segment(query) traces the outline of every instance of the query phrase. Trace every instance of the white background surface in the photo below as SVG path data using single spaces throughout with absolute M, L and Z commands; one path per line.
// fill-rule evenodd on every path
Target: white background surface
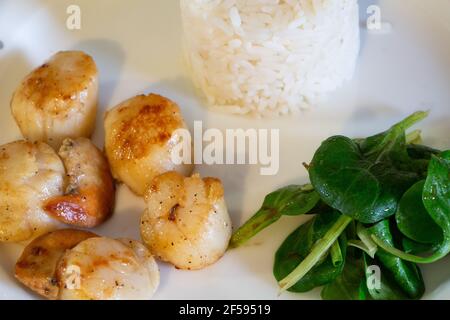
M 203 107 L 185 73 L 181 58 L 179 9 L 177 0 L 0 0 L 0 40 L 5 46 L 0 52 L 0 145 L 22 137 L 10 113 L 9 102 L 14 89 L 25 75 L 58 50 L 83 49 L 95 58 L 100 71 L 100 110 L 94 139 L 98 146 L 103 147 L 103 111 L 136 94 L 154 92 L 164 95 L 178 102 L 188 123 L 192 128 L 194 120 L 203 120 L 204 127 L 225 128 L 280 128 L 280 170 L 277 176 L 265 177 L 259 175 L 259 166 L 198 166 L 197 170 L 204 175 L 217 176 L 223 180 L 229 209 L 235 227 L 239 226 L 259 207 L 264 196 L 278 187 L 293 183 L 306 183 L 307 175 L 300 163 L 309 161 L 321 141 L 333 134 L 363 136 L 383 130 L 397 120 L 419 109 L 432 110 L 431 117 L 422 124 L 426 143 L 442 148 L 450 148 L 450 0 L 409 0 L 361 1 L 361 22 L 365 25 L 366 9 L 371 3 L 380 5 L 383 20 L 393 25 L 391 34 L 379 35 L 369 34 L 362 28 L 362 47 L 360 60 L 354 80 L 312 110 L 303 113 L 300 117 L 271 120 L 257 120 L 211 113 Z M 304 218 L 284 218 L 251 241 L 246 247 L 228 252 L 218 263 L 202 271 L 180 271 L 161 263 L 161 284 L 155 299 L 314 299 L 319 297 L 318 290 L 307 294 L 287 294 L 277 297 L 277 286 L 272 274 L 273 254 L 283 240 Z M 118 190 L 118 200 L 114 217 L 95 231 L 106 236 L 139 238 L 138 223 L 144 204 L 122 185 Z M 24 245 L 0 244 L 0 299 L 26 299 L 38 298 L 16 282 L 12 276 L 14 264 Z M 427 288 L 426 298 L 450 299 L 450 258 L 422 268 Z M 79 4 L 82 11 L 82 30 L 72 32 L 66 28 L 66 7 L 71 4 Z

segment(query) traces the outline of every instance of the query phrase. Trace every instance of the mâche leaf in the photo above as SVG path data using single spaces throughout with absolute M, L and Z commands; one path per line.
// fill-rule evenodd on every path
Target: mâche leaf
M 364 262 L 361 256 L 356 258 L 354 254 L 348 254 L 346 260 L 342 273 L 332 282 L 324 286 L 321 292 L 322 299 L 327 300 L 367 300 L 371 298 L 367 290 L 366 283 L 366 276 L 364 270 Z
M 274 269 L 273 270 L 275 278 L 279 281 L 289 275 L 311 252 L 316 243 L 324 237 L 326 233 L 341 216 L 339 213 L 331 211 L 314 217 L 313 219 L 302 225 L 289 235 L 277 251 L 275 257 Z M 287 290 L 294 292 L 304 292 L 309 291 L 316 287 L 326 284 L 334 280 L 342 271 L 344 265 L 346 253 L 346 242 L 345 235 L 342 235 L 337 242 L 335 242 L 329 252 L 324 252 L 324 257 L 297 282 Z
M 241 245 L 257 234 L 259 232 L 280 219 L 284 215 L 289 216 L 293 216 L 305 214 L 312 210 L 318 203 L 320 199 L 319 195 L 315 191 L 310 184 L 306 185 L 291 185 L 280 189 L 271 193 L 265 197 L 262 207 L 242 226 L 234 233 L 230 241 L 230 247 L 237 247 Z
M 424 185 L 422 199 L 423 197 L 423 203 L 430 216 L 433 220 L 442 230 L 442 240 L 435 248 L 434 253 L 429 256 L 425 257 L 418 256 L 404 252 L 396 248 L 374 235 L 373 240 L 386 251 L 401 258 L 401 259 L 417 263 L 431 263 L 441 259 L 447 255 L 450 251 L 450 151 L 446 151 L 436 156 L 432 156 L 429 166 L 427 178 Z
M 323 201 L 333 208 L 363 223 L 374 223 L 395 214 L 398 203 L 403 193 L 420 178 L 416 173 L 401 171 L 394 167 L 388 162 L 374 162 L 364 156 L 356 142 L 346 137 L 336 136 L 325 140 L 316 152 L 310 166 L 309 171 L 311 182 Z
M 430 216 L 423 203 L 422 197 L 425 181 L 420 181 L 414 185 L 405 193 L 400 201 L 398 209 L 395 217 L 398 229 L 407 237 L 419 243 L 432 244 L 438 243 L 442 241 L 442 230 Z
M 407 146 L 407 150 L 408 154 L 412 159 L 421 160 L 431 160 L 431 159 L 433 155 L 437 155 L 441 153 L 442 152 L 438 150 L 427 146 L 415 144 L 410 144 L 408 145 Z
M 441 151 L 427 146 L 416 144 L 407 144 L 407 150 L 408 154 L 411 159 L 412 166 L 414 171 L 418 173 L 425 179 L 427 175 L 428 168 L 430 160 L 433 155 L 438 155 Z
M 423 295 L 425 288 L 420 271 L 416 265 L 410 262 L 404 261 L 395 255 L 389 253 L 381 249 L 376 252 L 376 257 L 387 271 L 389 272 L 391 277 L 408 297 L 412 299 L 418 299 Z M 389 220 L 386 219 L 380 222 L 368 229 L 373 235 L 394 247 L 394 240 L 390 229 Z
M 429 244 L 419 243 L 413 240 L 406 237 L 403 237 L 401 243 L 402 241 L 402 246 L 405 252 L 405 253 L 414 254 L 422 254 L 429 253 L 435 251 L 436 244 Z
M 321 293 L 322 299 L 355 300 L 387 300 L 420 299 L 424 293 L 425 285 L 417 263 L 431 263 L 440 259 L 450 252 L 450 151 L 442 152 L 424 145 L 420 130 L 406 132 L 410 127 L 426 117 L 429 113 L 418 111 L 385 131 L 367 138 L 353 139 L 343 136 L 333 136 L 324 141 L 317 150 L 308 168 L 311 185 L 286 187 L 266 196 L 263 207 L 233 236 L 231 246 L 237 246 L 284 215 L 310 214 L 315 216 L 291 233 L 276 252 L 273 272 L 282 291 L 305 292 L 324 285 Z
M 379 261 L 372 259 L 366 255 L 364 255 L 364 267 L 366 278 L 366 284 L 367 290 L 370 296 L 374 300 L 406 300 L 410 299 L 399 287 L 392 279 L 387 273 Z M 379 274 L 375 274 L 371 272 L 374 267 L 379 269 Z M 380 279 L 376 279 L 377 276 Z
M 384 158 L 389 158 L 390 160 L 403 161 L 407 161 L 406 138 L 406 130 L 408 129 L 418 122 L 424 119 L 428 116 L 428 112 L 418 111 L 392 126 L 390 129 L 362 140 L 358 143 L 362 152 L 366 157 L 371 159 L 376 162 Z
M 429 167 L 428 176 L 425 182 L 423 193 L 423 202 L 425 207 L 436 224 L 441 227 L 445 238 L 439 251 L 442 253 L 448 253 L 450 250 L 450 151 L 445 151 L 438 155 L 432 157 Z
M 315 217 L 320 223 L 318 230 L 325 232 L 322 237 L 318 237 L 318 240 L 314 242 L 312 246 L 307 246 L 308 249 L 301 253 L 307 253 L 306 257 L 304 254 L 298 260 L 299 264 L 288 274 L 278 282 L 282 291 L 287 290 L 298 283 L 300 281 L 313 269 L 321 264 L 325 256 L 338 239 L 343 233 L 352 221 L 352 219 L 337 212 L 333 212 L 333 221 L 322 220 L 330 217 L 326 214 L 322 214 Z M 328 223 L 322 223 L 325 221 Z
M 406 130 L 427 116 L 428 112 L 417 112 L 396 124 L 386 131 L 364 139 L 353 140 L 342 136 L 335 136 L 325 140 L 316 152 L 310 165 L 309 173 L 312 184 L 325 203 L 362 223 L 375 223 L 394 214 L 397 208 L 398 202 L 403 194 L 409 187 L 420 179 L 421 169 L 417 168 L 408 154 L 406 140 Z

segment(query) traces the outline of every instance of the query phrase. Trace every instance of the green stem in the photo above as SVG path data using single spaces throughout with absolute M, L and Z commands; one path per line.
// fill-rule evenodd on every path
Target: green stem
M 266 227 L 280 219 L 281 216 L 276 209 L 269 209 L 261 208 L 256 214 L 234 233 L 230 241 L 229 246 L 231 248 L 236 248 L 243 244 Z
M 242 226 L 233 234 L 229 244 L 229 248 L 234 248 L 239 247 L 261 231 L 277 221 L 282 217 L 287 207 L 298 201 L 303 207 L 295 214 L 286 214 L 289 215 L 298 215 L 303 214 L 311 210 L 316 205 L 320 198 L 318 194 L 314 192 L 316 199 L 315 201 L 314 198 L 308 199 L 295 199 L 296 194 L 301 195 L 302 192 L 313 192 L 314 188 L 311 184 L 300 186 L 300 190 L 290 191 L 291 195 L 287 196 L 281 192 L 282 189 L 276 191 L 267 196 L 264 200 L 263 206 Z M 274 197 L 274 193 L 278 193 L 279 194 Z M 273 198 L 268 199 L 271 195 Z M 312 207 L 308 206 L 312 203 Z
M 336 222 L 328 231 L 323 238 L 318 241 L 313 247 L 309 255 L 286 277 L 279 282 L 281 292 L 287 290 L 294 285 L 305 276 L 307 272 L 311 270 L 317 263 L 321 258 L 326 253 L 352 220 L 349 216 L 342 215 Z
M 377 246 L 371 238 L 371 236 L 368 230 L 360 223 L 358 223 L 357 226 L 357 234 L 360 239 L 367 249 L 368 256 L 369 255 L 373 259 L 377 251 Z
M 412 126 L 418 122 L 426 118 L 429 114 L 429 112 L 427 111 L 419 111 L 414 113 L 405 119 L 399 124 L 397 126 L 403 131 L 405 131 Z
M 332 262 L 335 267 L 341 265 L 343 261 L 342 252 L 340 246 L 339 241 L 335 241 L 331 247 L 330 252 Z
M 422 143 L 421 130 L 414 130 L 406 135 L 406 144 L 420 144 Z
M 306 192 L 307 191 L 313 191 L 314 189 L 313 185 L 311 184 L 306 184 L 302 186 L 301 190 Z
M 348 246 L 354 247 L 363 251 L 369 256 L 372 258 L 374 258 L 374 254 L 362 241 L 358 240 L 350 240 L 347 242 Z
M 403 260 L 415 263 L 426 264 L 433 263 L 441 259 L 447 255 L 450 251 L 450 238 L 446 237 L 443 243 L 435 253 L 430 256 L 426 257 L 422 257 L 410 254 L 407 253 L 389 245 L 374 235 L 372 235 L 372 240 L 380 247 L 387 252 L 398 257 Z

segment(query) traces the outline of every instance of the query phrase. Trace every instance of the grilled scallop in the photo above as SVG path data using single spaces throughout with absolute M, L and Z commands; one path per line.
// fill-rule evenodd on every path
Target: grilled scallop
M 71 249 L 77 245 L 82 241 L 92 237 L 96 237 L 96 235 L 87 231 L 65 229 L 52 232 L 41 236 L 32 241 L 25 249 L 16 264 L 15 271 L 15 277 L 23 284 L 37 293 L 49 299 L 57 299 L 59 294 L 59 284 L 56 275 L 56 267 L 66 251 Z
M 186 129 L 186 125 L 180 113 L 179 107 L 173 102 L 159 95 L 150 94 L 137 96 L 122 103 L 108 112 L 105 118 L 105 147 L 107 155 L 114 177 L 129 186 L 132 191 L 139 195 L 143 195 L 148 184 L 159 174 L 173 170 L 185 175 L 191 174 L 193 168 L 193 164 L 178 164 L 173 162 L 172 155 L 174 148 L 180 141 L 182 137 L 177 129 Z
M 100 237 L 92 233 L 84 231 L 67 229 L 55 231 L 41 236 L 29 244 L 16 264 L 16 278 L 25 285 L 34 291 L 49 299 L 73 300 L 144 299 L 150 299 L 159 285 L 159 269 L 153 257 L 143 245 L 136 241 L 125 239 L 116 240 Z
M 146 300 L 151 298 L 159 284 L 159 269 L 152 256 L 144 246 L 132 240 L 115 240 L 107 238 L 90 238 L 80 243 L 65 254 L 58 265 L 57 276 L 60 283 L 59 299 L 68 300 Z
M 113 179 L 110 173 L 109 166 L 105 157 L 101 151 L 87 138 L 79 138 L 75 139 L 65 139 L 59 151 L 59 155 L 63 161 L 67 172 L 67 176 L 68 180 L 65 189 L 65 194 L 61 196 L 51 198 L 44 204 L 44 208 L 49 215 L 65 223 L 80 227 L 95 227 L 104 221 L 111 213 L 114 201 L 115 192 Z
M 94 227 L 103 222 L 111 213 L 114 202 L 114 185 L 107 161 L 103 154 L 87 138 L 65 139 L 58 155 L 48 144 L 40 142 L 17 141 L 0 147 L 0 242 L 17 242 L 27 240 L 60 226 L 61 222 L 80 227 Z
M 223 195 L 223 187 L 219 180 L 212 178 L 201 179 L 197 174 L 187 178 L 175 172 L 168 172 L 155 178 L 146 193 L 146 201 L 147 207 L 141 219 L 141 235 L 144 242 L 151 252 L 157 257 L 172 264 L 181 269 L 201 269 L 217 261 L 226 251 L 231 235 L 231 224 Z
M 12 113 L 24 137 L 29 140 L 45 142 L 57 149 L 65 138 L 88 137 L 92 134 L 94 128 L 96 115 L 98 91 L 98 72 L 94 60 L 88 55 L 79 51 L 67 51 L 58 53 L 51 57 L 49 61 L 33 71 L 24 79 L 12 97 L 11 106 Z
M 15 242 L 24 241 L 57 227 L 57 221 L 49 217 L 42 208 L 43 203 L 52 197 L 61 195 L 63 190 L 65 170 L 62 161 L 51 147 L 44 143 L 37 142 L 33 143 L 25 141 L 16 141 L 0 147 L 0 242 Z

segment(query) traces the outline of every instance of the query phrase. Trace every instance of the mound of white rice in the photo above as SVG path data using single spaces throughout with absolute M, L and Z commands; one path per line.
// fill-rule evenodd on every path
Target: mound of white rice
M 183 38 L 186 57 L 194 82 L 206 96 L 211 106 L 228 112 L 243 114 L 251 113 L 266 116 L 293 113 L 309 106 L 325 93 L 334 90 L 353 75 L 359 50 L 359 21 L 357 0 L 181 0 L 181 8 L 184 32 Z

